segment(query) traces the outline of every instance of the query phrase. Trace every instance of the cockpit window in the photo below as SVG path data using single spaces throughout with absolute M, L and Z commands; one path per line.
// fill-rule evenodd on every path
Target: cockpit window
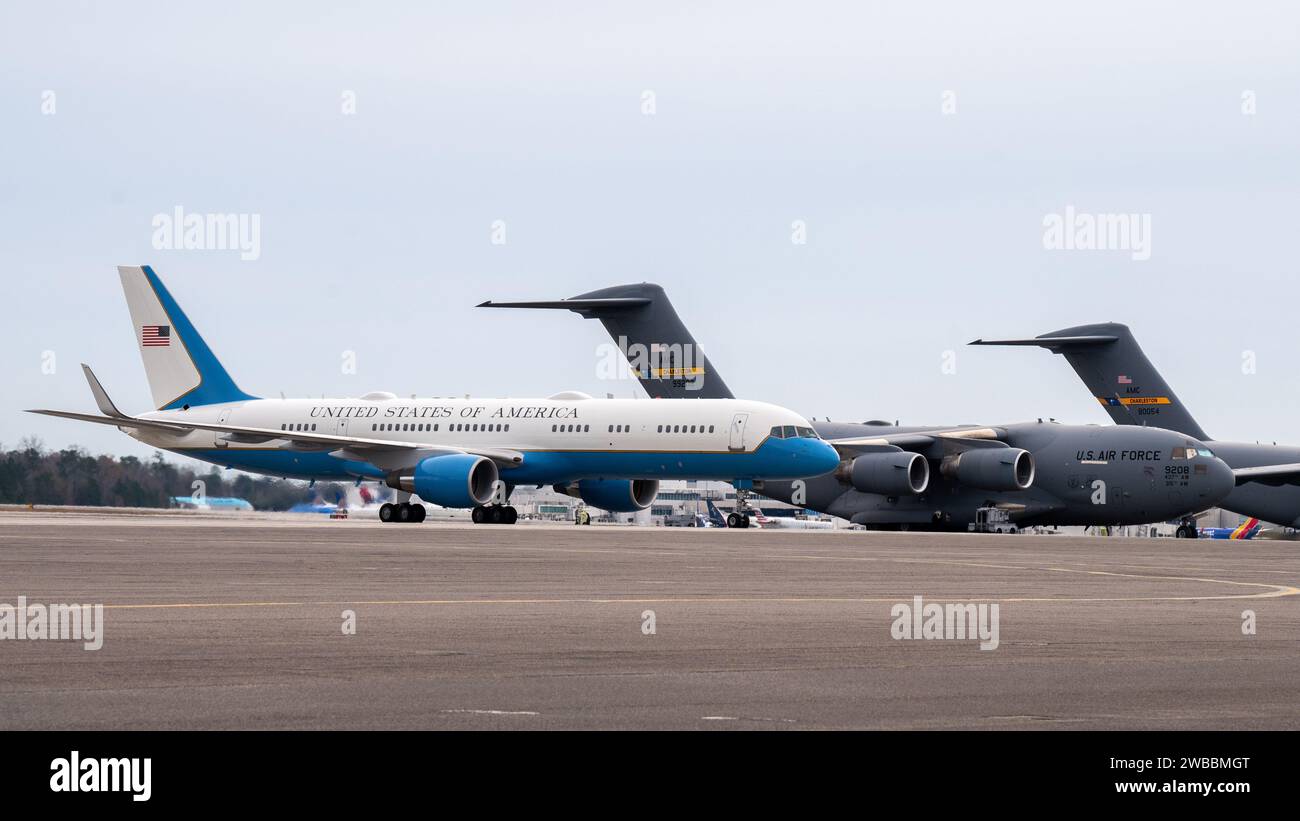
M 785 425 L 787 426 L 774 426 L 771 430 L 770 436 L 773 438 L 790 439 L 795 438 L 820 438 L 814 429 L 808 427 Z
M 1204 457 L 1213 458 L 1214 454 L 1210 449 L 1206 448 L 1198 448 L 1196 452 L 1200 456 Z
M 1190 459 L 1195 458 L 1197 454 L 1197 449 L 1193 447 L 1174 447 L 1172 457 L 1175 460 Z

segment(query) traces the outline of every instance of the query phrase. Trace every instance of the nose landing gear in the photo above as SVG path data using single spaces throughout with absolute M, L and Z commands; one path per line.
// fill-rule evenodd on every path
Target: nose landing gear
M 750 518 L 748 513 L 743 513 L 731 512 L 727 518 L 727 524 L 728 528 L 748 528 L 750 525 Z
M 751 523 L 750 514 L 752 510 L 748 500 L 750 491 L 737 486 L 736 495 L 736 504 L 734 510 L 727 517 L 727 528 L 749 528 Z

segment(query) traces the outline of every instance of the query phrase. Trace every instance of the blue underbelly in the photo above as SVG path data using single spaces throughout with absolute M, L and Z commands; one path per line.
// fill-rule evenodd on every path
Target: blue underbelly
M 501 478 L 514 484 L 548 484 L 582 479 L 621 478 L 669 479 L 673 478 L 710 479 L 725 481 L 788 475 L 793 469 L 789 459 L 779 460 L 766 453 L 631 453 L 587 451 L 526 452 L 523 464 L 517 467 L 501 470 Z
M 685 479 L 712 479 L 726 481 L 737 479 L 792 479 L 811 474 L 800 469 L 800 458 L 789 448 L 776 447 L 769 441 L 753 453 L 692 452 L 688 453 L 587 451 L 526 451 L 521 466 L 500 469 L 501 478 L 508 483 L 520 485 L 562 483 L 582 479 L 608 478 Z M 386 472 L 367 462 L 343 460 L 324 452 L 241 449 L 181 450 L 186 455 L 222 466 L 272 476 L 305 479 L 384 479 Z

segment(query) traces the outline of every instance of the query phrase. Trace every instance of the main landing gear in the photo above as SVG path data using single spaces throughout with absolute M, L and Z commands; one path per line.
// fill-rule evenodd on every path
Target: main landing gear
M 404 501 L 403 503 L 386 503 L 381 506 L 379 512 L 380 521 L 386 523 L 419 523 L 425 520 L 426 510 L 422 504 L 412 504 Z
M 422 504 L 400 503 L 385 503 L 380 507 L 379 518 L 383 523 L 419 523 L 425 520 L 426 510 Z M 492 505 L 494 506 L 478 506 L 472 509 L 471 519 L 474 524 L 515 524 L 518 519 L 517 510 L 511 506 Z
M 518 518 L 517 510 L 513 506 L 494 505 L 490 506 L 477 506 L 472 510 L 471 517 L 472 522 L 476 524 L 499 524 L 512 525 L 516 523 Z

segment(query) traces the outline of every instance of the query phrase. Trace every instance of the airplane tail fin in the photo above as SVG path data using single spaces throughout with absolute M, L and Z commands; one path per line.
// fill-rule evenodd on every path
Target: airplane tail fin
M 1236 540 L 1249 540 L 1254 538 L 1262 527 L 1261 520 L 1251 517 L 1244 522 L 1231 534 L 1230 538 Z
M 708 514 L 708 518 L 715 524 L 721 526 L 725 526 L 726 522 L 725 518 L 717 508 L 711 499 L 707 499 L 706 503 Z
M 155 405 L 160 410 L 247 400 L 256 398 L 240 390 L 150 266 L 119 266 L 118 270 L 131 315 L 132 331 L 140 351 Z
M 597 318 L 627 358 L 643 387 L 652 398 L 735 398 L 678 315 L 663 288 L 650 282 L 600 289 L 565 300 L 543 301 L 484 302 L 477 307 L 497 307 L 571 310 L 586 318 Z
M 971 345 L 1038 346 L 1063 356 L 1116 423 L 1123 425 L 1148 425 L 1175 431 L 1208 442 L 1208 437 L 1148 359 L 1126 324 L 1104 323 L 1067 328 L 1027 339 L 975 340 Z

